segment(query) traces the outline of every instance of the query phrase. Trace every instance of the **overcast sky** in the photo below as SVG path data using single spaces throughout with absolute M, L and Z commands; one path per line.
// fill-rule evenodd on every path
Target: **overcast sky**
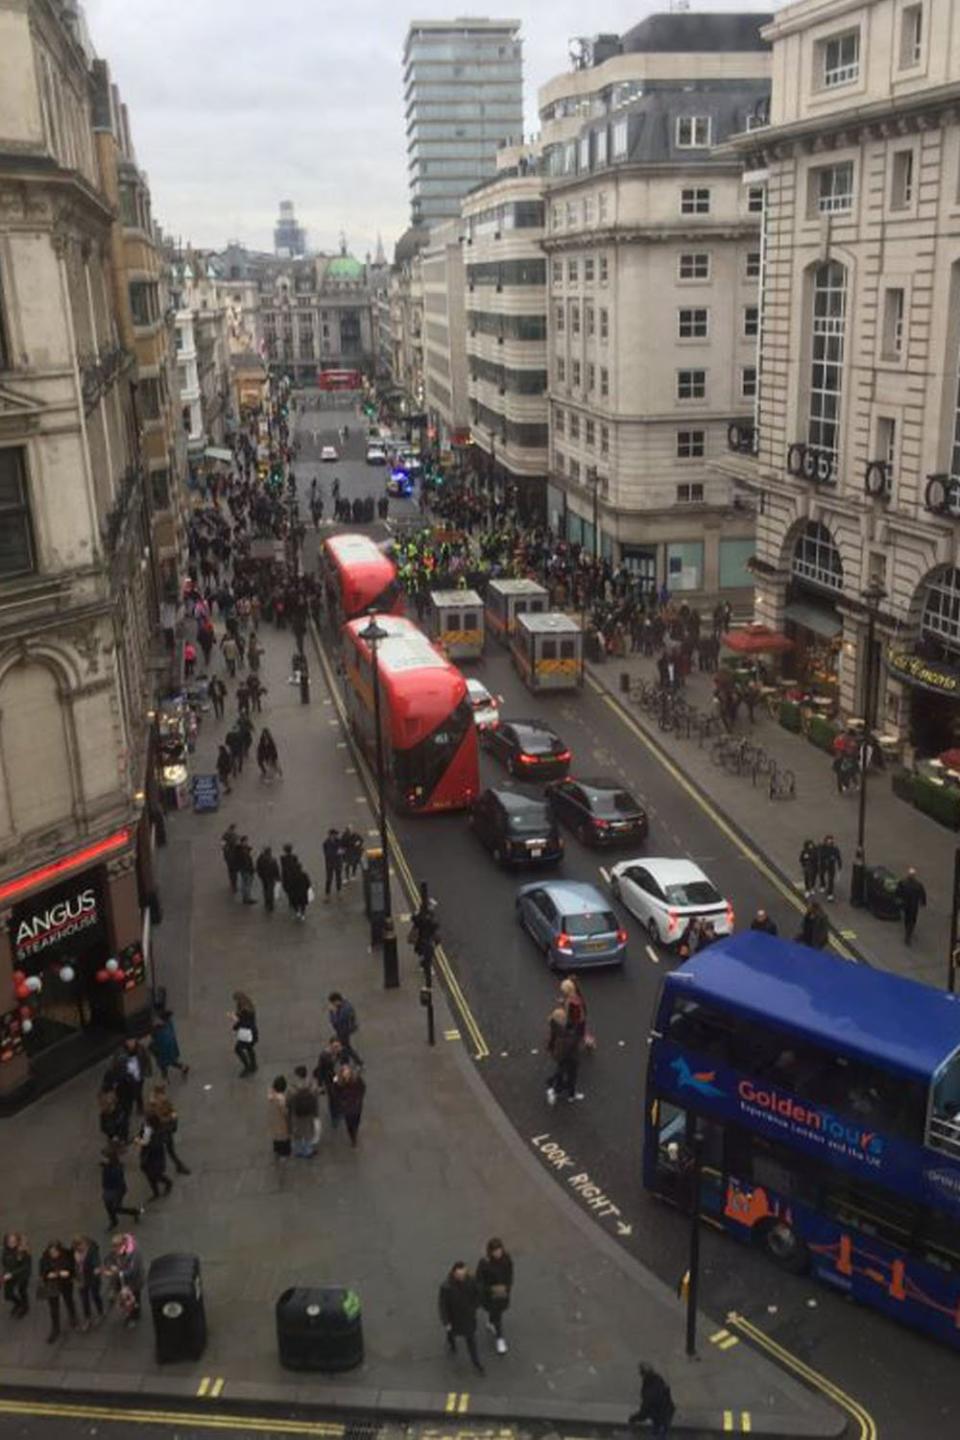
M 536 128 L 536 87 L 568 67 L 569 39 L 576 35 L 624 31 L 648 14 L 668 9 L 668 0 L 527 0 L 490 10 L 472 0 L 426 1 L 407 11 L 394 0 L 266 0 L 83 0 L 91 36 L 129 108 L 138 161 L 149 174 L 155 216 L 169 233 L 204 247 L 219 247 L 233 237 L 255 248 L 272 249 L 272 229 L 280 198 L 291 198 L 315 248 L 333 248 L 342 229 L 353 252 L 362 258 L 381 232 L 388 254 L 409 220 L 402 97 L 401 49 L 410 18 L 450 18 L 459 13 L 503 15 L 522 20 L 527 127 Z M 693 0 L 695 10 L 772 10 L 777 0 Z

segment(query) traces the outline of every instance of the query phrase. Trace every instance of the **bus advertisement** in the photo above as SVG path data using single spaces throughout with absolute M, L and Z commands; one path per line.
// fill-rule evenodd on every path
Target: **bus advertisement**
M 362 376 L 358 370 L 346 369 L 326 368 L 319 371 L 317 377 L 317 383 L 320 390 L 329 392 L 336 391 L 354 391 L 362 389 Z
M 717 942 L 682 965 L 664 980 L 650 1038 L 644 1141 L 644 1185 L 659 1197 L 689 1210 L 694 1186 L 695 1154 L 701 1153 L 701 1213 L 742 1240 L 754 1243 L 785 1270 L 811 1273 L 846 1294 L 960 1349 L 960 998 L 925 985 L 754 931 Z
M 396 805 L 412 814 L 468 808 L 480 793 L 477 734 L 466 684 L 462 674 L 430 642 L 412 622 L 399 616 L 377 615 L 375 620 L 387 633 L 377 646 L 385 769 L 389 789 Z M 344 668 L 350 721 L 371 759 L 375 758 L 376 732 L 371 648 L 359 635 L 368 622 L 366 617 L 350 621 L 342 630 Z
M 401 614 L 404 608 L 404 599 L 395 564 L 369 537 L 362 534 L 345 533 L 326 538 L 320 548 L 320 570 L 329 613 L 337 630 L 346 621 L 372 610 Z

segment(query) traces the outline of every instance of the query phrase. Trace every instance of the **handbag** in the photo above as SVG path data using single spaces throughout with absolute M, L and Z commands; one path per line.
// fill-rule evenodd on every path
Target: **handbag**
M 307 892 L 307 904 L 313 903 L 315 896 L 313 887 L 309 885 Z
M 243 1044 L 253 1044 L 253 1030 L 246 1026 L 242 1026 L 236 1032 L 237 1042 Z

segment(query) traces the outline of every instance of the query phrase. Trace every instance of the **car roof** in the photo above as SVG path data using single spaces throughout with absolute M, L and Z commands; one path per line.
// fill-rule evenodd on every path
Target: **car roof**
M 527 888 L 540 888 L 547 892 L 557 907 L 563 914 L 605 912 L 611 911 L 610 901 L 597 887 L 589 883 L 563 880 L 551 880 Z
M 587 790 L 605 792 L 630 792 L 627 782 L 611 777 L 595 777 L 589 778 L 578 775 L 571 775 L 566 778 Z
M 546 722 L 537 719 L 517 718 L 510 717 L 502 720 L 501 724 L 512 726 L 518 729 L 536 730 L 545 732 L 559 738 L 553 726 Z
M 535 807 L 542 809 L 546 808 L 546 802 L 541 794 L 529 792 L 520 789 L 497 786 L 487 788 L 503 806 L 506 811 L 517 811 Z
M 660 882 L 671 884 L 681 884 L 696 880 L 710 880 L 700 867 L 690 860 L 665 857 L 638 857 L 636 862 L 646 868 L 650 874 Z

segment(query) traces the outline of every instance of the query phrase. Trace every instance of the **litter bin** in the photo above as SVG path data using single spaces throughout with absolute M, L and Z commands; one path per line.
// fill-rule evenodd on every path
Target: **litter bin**
M 898 920 L 901 916 L 901 903 L 897 894 L 898 878 L 886 867 L 881 865 L 868 868 L 866 875 L 865 902 L 868 909 L 877 918 L 883 920 Z
M 195 1254 L 169 1253 L 156 1258 L 150 1265 L 147 1280 L 147 1292 L 155 1330 L 155 1352 L 158 1363 L 173 1362 L 199 1358 L 205 1349 L 207 1333 L 199 1260 Z
M 619 677 L 619 687 L 621 693 L 629 694 L 630 690 L 630 673 L 622 670 Z
M 347 1371 L 362 1363 L 364 1356 L 361 1304 L 357 1292 L 343 1287 L 308 1288 L 296 1287 L 283 1291 L 276 1304 L 276 1327 L 280 1362 L 286 1369 L 331 1372 Z

